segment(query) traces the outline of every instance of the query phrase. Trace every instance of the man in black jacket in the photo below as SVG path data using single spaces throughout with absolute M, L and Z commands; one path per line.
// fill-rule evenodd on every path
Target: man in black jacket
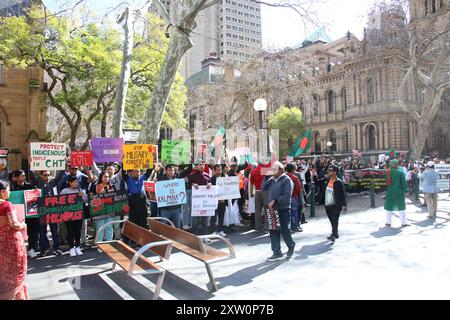
M 339 239 L 338 228 L 340 214 L 342 209 L 346 210 L 347 204 L 344 183 L 336 176 L 339 171 L 339 167 L 331 164 L 328 171 L 329 175 L 326 180 L 325 201 L 325 208 L 326 212 L 331 224 L 332 228 L 332 233 L 327 239 L 334 243 L 335 239 Z

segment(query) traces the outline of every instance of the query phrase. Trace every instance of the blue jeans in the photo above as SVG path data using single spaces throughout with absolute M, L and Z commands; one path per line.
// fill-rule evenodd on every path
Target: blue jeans
M 98 236 L 98 241 L 112 241 L 113 239 L 114 232 L 113 231 L 113 227 L 114 226 L 110 225 L 104 229 Z M 109 218 L 108 218 L 97 220 L 95 220 L 94 223 L 96 230 L 97 234 L 100 228 L 107 223 L 114 221 L 113 217 Z
M 280 236 L 282 236 L 288 248 L 292 248 L 296 243 L 293 241 L 289 227 L 290 219 L 290 212 L 289 208 L 284 210 L 278 210 L 280 221 L 280 231 L 270 231 L 271 247 L 274 254 L 281 254 Z
M 293 230 L 299 227 L 299 209 L 300 203 L 298 198 L 291 198 L 291 227 L 290 225 L 291 230 Z
M 49 241 L 47 237 L 47 224 L 41 224 L 40 226 L 39 241 L 39 245 L 41 252 L 50 248 Z M 50 224 L 50 228 L 52 236 L 53 244 L 53 250 L 58 250 L 59 248 L 59 239 L 58 228 L 58 224 Z
M 176 228 L 182 228 L 181 221 L 181 209 L 179 206 L 178 208 L 172 209 L 161 208 L 160 211 L 161 217 L 169 219 L 174 224 Z

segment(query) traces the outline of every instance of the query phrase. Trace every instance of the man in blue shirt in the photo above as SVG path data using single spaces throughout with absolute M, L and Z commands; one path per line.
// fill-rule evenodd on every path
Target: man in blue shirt
M 428 219 L 436 219 L 437 210 L 438 194 L 439 190 L 438 185 L 439 175 L 435 168 L 435 163 L 432 161 L 427 162 L 425 171 L 418 176 L 422 182 L 423 186 L 423 190 L 425 198 L 425 202 L 428 208 Z

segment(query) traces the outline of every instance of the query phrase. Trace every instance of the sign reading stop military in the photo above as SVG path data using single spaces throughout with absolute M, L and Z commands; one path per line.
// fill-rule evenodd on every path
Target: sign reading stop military
M 123 162 L 124 170 L 135 170 L 144 169 L 144 170 L 153 168 L 153 145 L 147 144 L 135 144 L 131 145 L 123 145 L 124 157 Z

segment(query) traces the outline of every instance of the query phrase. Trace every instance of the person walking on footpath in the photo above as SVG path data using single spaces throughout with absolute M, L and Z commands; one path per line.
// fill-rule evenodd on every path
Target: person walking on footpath
M 0 300 L 29 300 L 28 293 L 25 285 L 25 281 L 27 270 L 27 255 L 24 234 L 27 227 L 26 224 L 19 221 L 13 206 L 8 200 L 10 193 L 10 188 L 7 182 L 0 180 L 0 271 Z
M 264 181 L 262 187 L 262 191 L 268 191 L 268 204 L 269 210 L 274 210 L 278 212 L 280 224 L 280 230 L 270 230 L 271 248 L 274 254 L 266 260 L 270 262 L 273 261 L 281 260 L 283 257 L 280 244 L 280 236 L 282 236 L 288 248 L 287 257 L 289 258 L 294 254 L 295 242 L 293 241 L 289 227 L 290 221 L 291 199 L 292 193 L 294 188 L 293 183 L 289 177 L 285 174 L 283 165 L 279 162 L 275 162 L 272 166 L 273 177 Z
M 336 239 L 339 239 L 339 235 L 338 230 L 340 214 L 343 209 L 346 210 L 347 208 L 347 203 L 345 189 L 343 182 L 337 176 L 339 171 L 339 167 L 334 165 L 330 165 L 328 172 L 328 177 L 325 184 L 326 185 L 325 194 L 325 207 L 326 213 L 331 224 L 332 229 L 332 233 L 327 239 L 334 243 Z
M 402 227 L 406 227 L 410 225 L 407 223 L 405 197 L 408 191 L 407 188 L 406 178 L 403 170 L 399 168 L 399 164 L 398 160 L 393 159 L 390 163 L 390 168 L 387 172 L 387 191 L 384 206 L 385 211 L 386 209 L 386 226 L 391 228 L 392 222 L 392 217 L 393 211 L 399 211 L 400 217 Z
M 286 170 L 288 177 L 293 181 L 294 187 L 292 194 L 291 201 L 291 227 L 290 225 L 291 232 L 300 232 L 300 221 L 301 217 L 299 215 L 299 210 L 301 203 L 302 205 L 300 198 L 303 197 L 303 191 L 300 180 L 295 174 L 296 169 L 296 165 L 289 162 L 286 166 Z
M 425 197 L 425 202 L 427 206 L 428 210 L 428 219 L 435 219 L 437 214 L 438 193 L 439 191 L 438 185 L 439 175 L 435 168 L 435 163 L 432 161 L 427 162 L 425 171 L 419 175 L 420 178 L 423 184 L 423 190 Z

